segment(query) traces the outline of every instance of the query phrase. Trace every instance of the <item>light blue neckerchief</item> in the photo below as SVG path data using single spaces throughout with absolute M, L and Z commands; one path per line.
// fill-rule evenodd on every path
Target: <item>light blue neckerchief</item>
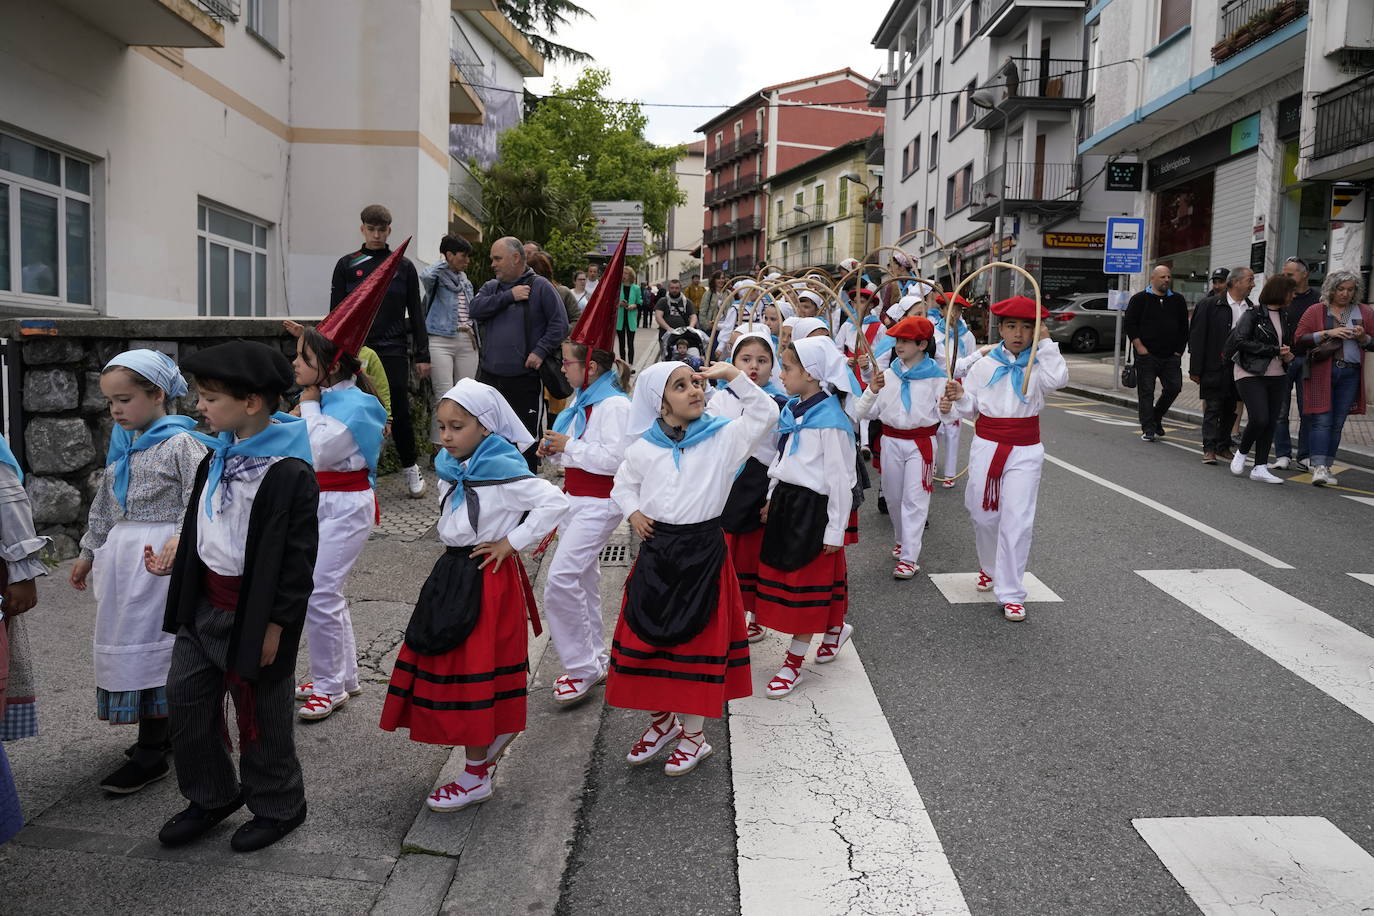
M 448 496 L 443 511 L 447 515 L 460 500 L 466 506 L 470 524 L 475 534 L 478 524 L 478 502 L 471 488 L 464 486 L 469 480 L 475 485 L 480 482 L 504 481 L 532 476 L 525 458 L 512 442 L 497 434 L 493 433 L 486 436 L 474 451 L 464 460 L 457 459 L 445 449 L 439 450 L 434 461 L 436 475 L 454 485 Z
M 351 386 L 330 390 L 321 390 L 320 407 L 322 413 L 335 419 L 347 426 L 368 468 L 370 483 L 375 486 L 376 468 L 382 446 L 384 429 L 386 422 L 386 410 L 378 398 L 355 386 Z
M 1000 344 L 987 355 L 1000 365 L 985 387 L 990 387 L 1009 374 L 1011 378 L 1014 393 L 1022 403 L 1028 403 L 1022 392 L 1024 386 L 1025 372 L 1029 363 L 1030 347 L 1025 348 L 1014 360 L 1010 355 L 1003 344 Z
M 0 463 L 8 466 L 12 468 L 22 485 L 24 476 L 17 459 L 12 450 L 6 438 L 0 434 Z
M 717 433 L 731 421 L 727 418 L 716 416 L 702 416 L 688 425 L 684 436 L 679 440 L 675 440 L 663 432 L 659 423 L 655 422 L 642 434 L 642 438 L 657 446 L 671 450 L 675 468 L 680 468 L 680 455 L 683 450 L 704 441 Z
M 146 450 L 183 432 L 187 432 L 212 449 L 218 441 L 209 436 L 194 431 L 195 421 L 191 417 L 178 415 L 165 415 L 148 426 L 135 438 L 134 432 L 117 425 L 113 428 L 106 458 L 106 466 L 114 465 L 112 489 L 120 506 L 127 511 L 127 499 L 131 473 L 131 457 L 133 453 Z
M 204 500 L 207 517 L 213 517 L 212 496 L 220 484 L 229 457 L 292 457 L 300 459 L 313 467 L 313 457 L 306 424 L 301 418 L 278 412 L 273 415 L 273 420 L 262 432 L 235 443 L 233 431 L 224 431 L 211 441 L 212 462 L 209 469 Z
M 920 360 L 909 369 L 904 369 L 900 358 L 894 358 L 890 366 L 891 370 L 901 383 L 900 395 L 903 407 L 908 413 L 912 408 L 910 382 L 916 380 L 934 378 L 945 378 L 945 373 L 932 358 L 923 356 Z
M 791 443 L 787 453 L 794 454 L 799 446 L 801 431 L 811 429 L 823 429 L 828 428 L 843 429 L 853 435 L 853 423 L 845 412 L 837 396 L 831 394 L 814 406 L 805 411 L 799 419 L 793 409 L 801 403 L 800 397 L 793 397 L 783 406 L 780 414 L 778 429 L 781 437 L 790 437 Z
M 555 419 L 553 428 L 556 433 L 571 435 L 572 439 L 580 439 L 585 431 L 587 421 L 585 409 L 596 405 L 612 397 L 629 397 L 617 384 L 615 372 L 604 372 L 590 385 L 585 385 L 577 390 L 573 403 L 564 408 Z

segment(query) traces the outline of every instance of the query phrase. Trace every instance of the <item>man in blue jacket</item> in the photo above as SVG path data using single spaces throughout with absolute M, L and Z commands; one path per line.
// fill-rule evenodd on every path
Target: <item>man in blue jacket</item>
M 473 299 L 470 315 L 480 326 L 481 350 L 477 380 L 497 389 L 510 404 L 537 442 L 542 432 L 543 386 L 538 372 L 543 361 L 558 353 L 569 329 L 561 298 L 551 283 L 528 268 L 522 243 L 516 238 L 504 237 L 492 243 L 490 255 L 495 278 L 484 284 Z M 526 452 L 526 458 L 532 472 L 539 467 L 533 444 Z

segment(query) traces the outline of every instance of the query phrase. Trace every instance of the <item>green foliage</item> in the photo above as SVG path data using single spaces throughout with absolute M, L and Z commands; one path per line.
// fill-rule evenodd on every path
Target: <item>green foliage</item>
M 552 38 L 573 19 L 593 16 L 589 11 L 569 0 L 498 0 L 498 8 L 526 38 L 540 55 L 552 62 L 589 63 L 592 59 L 589 54 L 556 42 Z

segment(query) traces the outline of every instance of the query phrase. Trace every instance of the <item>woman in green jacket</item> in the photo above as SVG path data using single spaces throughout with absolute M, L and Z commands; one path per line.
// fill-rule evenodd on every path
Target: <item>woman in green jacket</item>
M 633 365 L 635 358 L 635 337 L 637 321 L 637 309 L 642 301 L 641 289 L 636 282 L 636 273 L 633 268 L 626 266 L 623 272 L 621 292 L 616 324 L 620 357 Z

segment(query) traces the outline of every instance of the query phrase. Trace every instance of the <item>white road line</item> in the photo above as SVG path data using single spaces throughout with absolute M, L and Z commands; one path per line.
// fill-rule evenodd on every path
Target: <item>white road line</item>
M 1251 575 L 1239 569 L 1137 571 L 1138 575 L 1223 628 L 1370 721 L 1374 723 L 1374 639 Z
M 1374 585 L 1374 574 L 1360 573 L 1348 573 L 1349 576 L 1370 585 Z
M 852 640 L 832 664 L 818 666 L 808 659 L 804 681 L 789 697 L 773 700 L 763 691 L 785 655 L 787 636 L 774 634 L 751 647 L 755 695 L 730 703 L 731 761 L 736 818 L 741 915 L 830 916 L 843 913 L 968 914 L 967 904 Z
M 1136 501 L 1246 554 L 1276 569 L 1293 569 L 1294 567 L 1236 538 L 1152 499 L 1046 453 L 1045 460 L 1068 471 Z
M 1205 916 L 1349 916 L 1374 910 L 1374 858 L 1324 817 L 1240 817 L 1136 818 L 1134 826 Z
M 1369 497 L 1353 496 L 1342 494 L 1344 498 L 1360 503 L 1371 506 L 1374 506 L 1374 498 Z
M 994 592 L 977 592 L 976 587 L 978 573 L 975 571 L 966 573 L 948 573 L 930 574 L 928 578 L 935 585 L 950 604 L 972 603 L 998 603 Z M 1061 598 L 1033 573 L 1027 572 L 1022 581 L 1027 593 L 1025 601 L 1029 603 L 1044 602 L 1063 602 Z

